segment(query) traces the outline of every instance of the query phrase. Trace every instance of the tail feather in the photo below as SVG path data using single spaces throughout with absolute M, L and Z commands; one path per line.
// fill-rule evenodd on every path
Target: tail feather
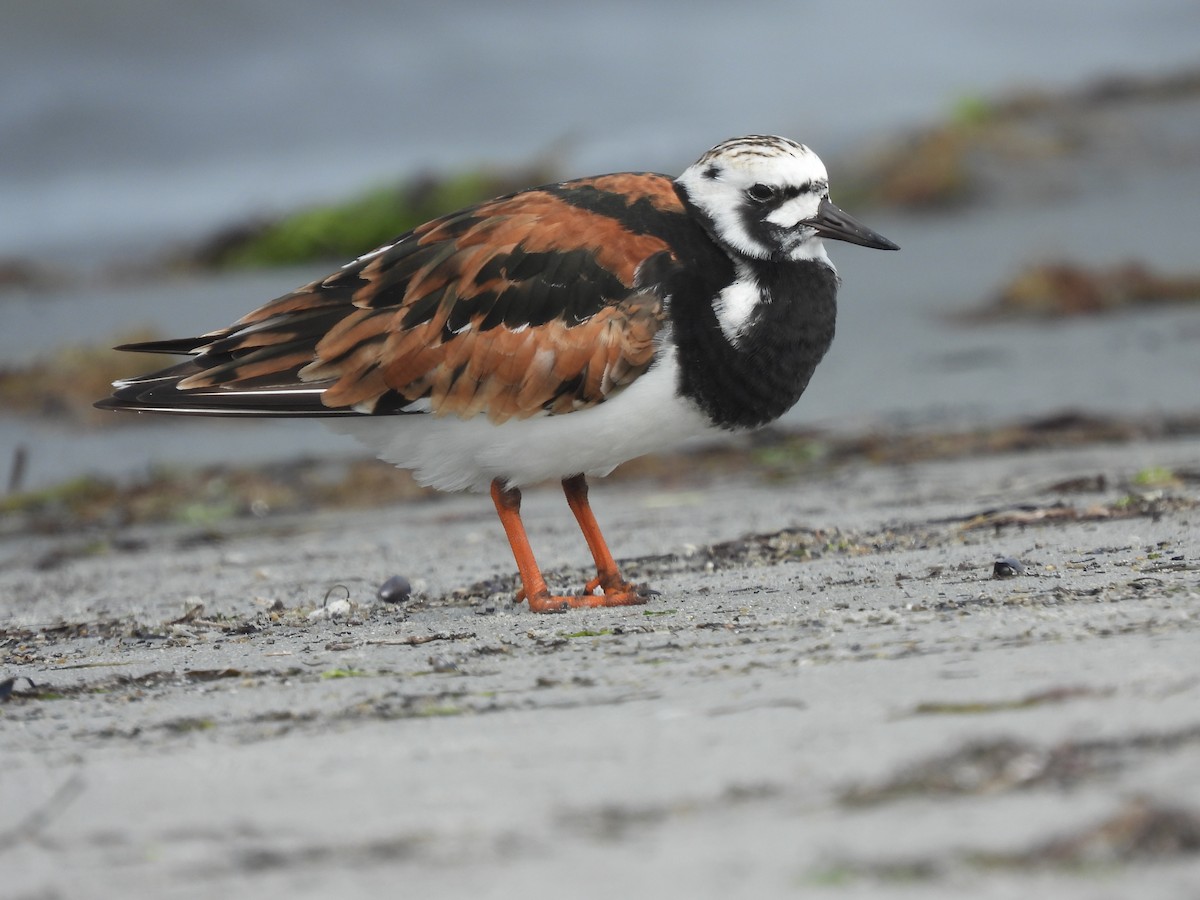
M 359 415 L 355 410 L 327 408 L 320 400 L 329 382 L 304 383 L 294 369 L 233 384 L 202 385 L 198 387 L 179 387 L 188 378 L 203 378 L 216 366 L 222 367 L 236 363 L 230 354 L 211 355 L 203 350 L 211 339 L 194 338 L 129 344 L 117 349 L 154 353 L 194 353 L 193 358 L 147 375 L 114 381 L 112 395 L 95 403 L 95 408 L 186 415 L 253 417 L 318 417 Z
M 202 337 L 167 339 L 121 344 L 112 349 L 120 351 L 176 355 L 185 355 L 194 353 L 207 344 L 209 339 Z
M 183 370 L 182 374 L 161 374 L 116 382 L 111 396 L 94 403 L 95 407 L 101 409 L 188 415 L 250 417 L 320 417 L 358 415 L 356 411 L 344 408 L 334 409 L 324 406 L 320 400 L 327 384 L 270 386 L 236 390 L 220 387 L 180 389 L 177 384 L 185 377 L 196 372 L 185 364 L 174 369 Z

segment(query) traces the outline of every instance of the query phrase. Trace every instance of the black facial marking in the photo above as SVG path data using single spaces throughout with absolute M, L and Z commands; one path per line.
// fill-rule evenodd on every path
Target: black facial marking
M 755 243 L 764 248 L 775 248 L 778 243 L 775 226 L 767 222 L 766 218 L 778 204 L 774 203 L 768 204 L 750 203 L 742 206 L 739 211 L 745 231 L 753 239 Z
M 715 164 L 711 164 L 702 171 L 702 176 L 710 180 L 714 180 L 717 178 L 721 171 L 720 167 Z

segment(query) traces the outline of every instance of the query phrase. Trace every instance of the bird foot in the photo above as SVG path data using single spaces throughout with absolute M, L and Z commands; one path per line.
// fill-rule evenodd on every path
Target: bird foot
M 641 605 L 647 603 L 647 597 L 630 587 L 630 590 L 609 591 L 599 594 L 589 592 L 578 596 L 561 596 L 551 595 L 548 591 L 536 593 L 528 598 L 530 612 L 543 613 L 564 612 L 568 609 Z M 518 602 L 522 598 L 519 593 Z
M 644 597 L 655 596 L 658 592 L 639 585 L 635 585 L 622 579 L 616 572 L 608 575 L 599 574 L 586 583 L 582 593 L 586 595 L 594 594 L 599 588 L 605 595 L 612 594 L 634 594 Z

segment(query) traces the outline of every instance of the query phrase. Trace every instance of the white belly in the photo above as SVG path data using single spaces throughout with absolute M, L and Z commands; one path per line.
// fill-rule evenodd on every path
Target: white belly
M 665 347 L 660 361 L 625 390 L 608 401 L 587 409 L 554 416 L 541 416 L 494 425 L 482 416 L 467 420 L 425 414 L 327 419 L 333 430 L 356 437 L 382 459 L 412 471 L 418 482 L 441 490 L 486 489 L 494 478 L 504 478 L 513 486 L 578 474 L 604 476 L 623 461 L 668 447 L 710 430 L 712 426 L 694 405 L 675 394 L 677 372 L 673 351 Z

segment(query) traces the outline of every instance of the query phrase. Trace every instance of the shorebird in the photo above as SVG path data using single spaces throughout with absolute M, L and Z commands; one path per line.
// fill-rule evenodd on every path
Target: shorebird
M 826 168 L 809 148 L 784 137 L 752 135 L 723 141 L 678 176 L 628 171 L 530 188 L 433 219 L 316 281 L 268 302 L 228 327 L 198 337 L 123 345 L 120 350 L 188 355 L 188 360 L 150 375 L 119 381 L 99 408 L 175 414 L 325 418 L 425 484 L 442 490 L 489 489 L 519 570 L 523 597 L 533 612 L 645 603 L 645 592 L 623 579 L 589 506 L 587 476 L 604 476 L 622 462 L 698 435 L 754 429 L 777 419 L 797 402 L 833 339 L 839 278 L 824 248 L 826 238 L 892 251 L 899 247 L 831 203 Z M 520 514 L 522 485 L 558 477 L 596 565 L 596 574 L 578 595 L 552 596 L 534 558 Z

